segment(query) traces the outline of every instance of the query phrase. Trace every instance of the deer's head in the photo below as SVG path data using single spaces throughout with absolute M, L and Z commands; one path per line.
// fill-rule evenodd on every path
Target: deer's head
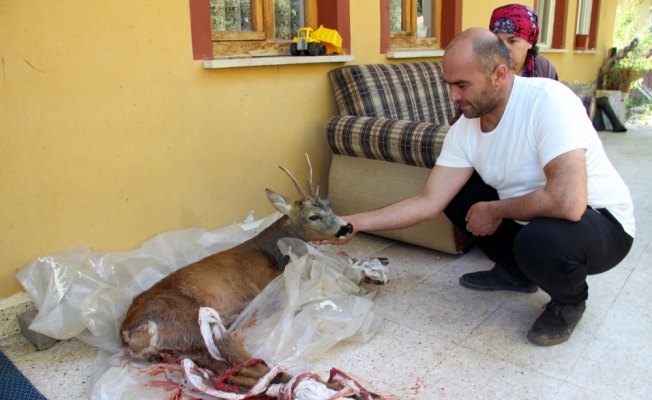
M 324 204 L 318 197 L 318 187 L 314 188 L 312 184 L 312 168 L 308 156 L 306 155 L 309 169 L 308 180 L 308 185 L 309 193 L 306 193 L 301 186 L 293 176 L 286 168 L 279 166 L 292 180 L 302 197 L 301 200 L 293 201 L 266 188 L 266 193 L 273 206 L 280 212 L 288 216 L 298 237 L 306 241 L 336 238 L 344 238 L 352 233 L 353 227 L 341 218 L 334 214 L 329 207 Z

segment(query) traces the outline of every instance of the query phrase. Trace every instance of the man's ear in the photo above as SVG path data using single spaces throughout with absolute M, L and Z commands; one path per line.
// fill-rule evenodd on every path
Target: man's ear
M 280 212 L 286 215 L 288 215 L 292 209 L 293 205 L 292 201 L 287 198 L 272 191 L 266 188 L 266 194 L 268 198 L 274 207 Z
M 492 78 L 495 86 L 498 87 L 502 87 L 506 85 L 508 73 L 509 71 L 508 69 L 509 67 L 503 64 L 499 64 L 494 70 L 492 74 Z

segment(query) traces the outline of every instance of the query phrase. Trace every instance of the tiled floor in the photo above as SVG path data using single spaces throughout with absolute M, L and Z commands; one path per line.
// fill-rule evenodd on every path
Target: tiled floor
M 588 399 L 652 399 L 652 318 L 652 244 L 652 128 L 631 127 L 626 134 L 603 132 L 600 136 L 612 161 L 630 187 L 634 199 L 637 224 L 637 235 L 631 252 L 619 266 L 604 274 L 589 277 L 590 293 L 586 313 L 569 342 L 553 347 L 538 347 L 528 342 L 525 335 L 549 298 L 545 293 L 521 294 L 506 292 L 491 293 L 466 290 L 458 284 L 458 277 L 463 273 L 491 268 L 492 263 L 475 249 L 463 256 L 453 256 L 367 235 L 359 235 L 343 249 L 353 257 L 383 256 L 390 258 L 390 283 L 382 288 L 377 300 L 386 311 L 386 319 L 380 332 L 366 344 L 342 343 L 315 361 L 316 370 L 322 372 L 333 366 L 349 373 L 370 389 L 392 393 L 403 399 L 475 398 Z M 0 341 L 0 348 L 49 399 L 83 399 L 96 350 L 75 340 L 59 343 L 49 350 L 38 352 L 21 335 Z

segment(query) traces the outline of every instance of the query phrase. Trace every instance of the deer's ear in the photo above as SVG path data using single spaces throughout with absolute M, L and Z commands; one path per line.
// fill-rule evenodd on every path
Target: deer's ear
M 266 194 L 268 198 L 274 207 L 280 212 L 288 216 L 292 208 L 293 204 L 289 199 L 270 190 L 266 188 Z

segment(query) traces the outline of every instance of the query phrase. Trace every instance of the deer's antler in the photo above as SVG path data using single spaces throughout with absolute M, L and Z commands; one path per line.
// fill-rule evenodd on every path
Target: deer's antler
M 309 170 L 308 177 L 308 184 L 309 194 L 306 193 L 298 182 L 290 172 L 285 167 L 278 165 L 292 180 L 303 199 L 311 197 L 318 197 L 318 191 L 319 187 L 313 187 L 312 176 L 312 168 L 310 160 L 308 155 L 306 152 L 306 157 L 308 165 Z
M 312 168 L 310 160 L 308 155 L 306 152 L 306 157 L 309 169 L 308 180 L 308 186 L 309 192 L 311 197 L 317 197 L 318 189 L 318 187 L 316 188 L 313 187 L 312 178 Z
M 280 167 L 291 179 L 295 185 L 295 186 L 301 195 L 303 199 L 309 198 L 308 197 L 308 196 L 300 185 L 291 173 L 287 169 L 282 166 L 279 165 L 279 169 Z

